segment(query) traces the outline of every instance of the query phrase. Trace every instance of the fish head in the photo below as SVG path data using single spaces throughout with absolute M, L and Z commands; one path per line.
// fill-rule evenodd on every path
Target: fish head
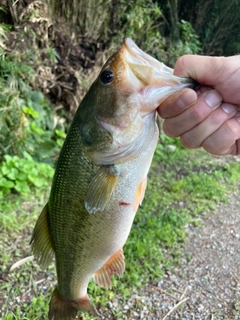
M 143 51 L 135 44 L 133 40 L 126 38 L 118 51 L 110 57 L 104 65 L 99 75 L 93 84 L 90 90 L 92 100 L 91 105 L 94 106 L 94 115 L 101 126 L 111 137 L 111 143 L 99 145 L 100 153 L 95 149 L 91 156 L 97 163 L 108 164 L 118 161 L 127 160 L 126 149 L 133 149 L 129 147 L 139 136 L 147 120 L 151 115 L 151 119 L 155 119 L 156 111 L 160 104 L 169 96 L 179 90 L 186 87 L 195 88 L 197 83 L 191 79 L 178 77 L 173 74 L 173 70 Z M 140 151 L 134 152 L 130 156 L 136 156 Z M 107 157 L 111 152 L 114 156 Z M 101 151 L 103 155 L 100 156 Z
M 133 120 L 138 112 L 143 116 L 151 112 L 156 110 L 159 105 L 169 96 L 173 93 L 185 87 L 196 88 L 196 83 L 193 79 L 177 77 L 173 74 L 173 70 L 140 49 L 130 38 L 126 38 L 121 47 L 112 57 L 110 57 L 103 67 L 96 81 L 102 96 L 103 101 L 97 105 L 97 115 L 108 123 L 115 125 L 126 126 Z

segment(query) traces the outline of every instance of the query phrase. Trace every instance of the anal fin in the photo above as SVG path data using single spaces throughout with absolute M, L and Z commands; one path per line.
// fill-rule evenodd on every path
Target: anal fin
M 54 253 L 50 237 L 48 225 L 48 204 L 46 204 L 41 213 L 37 221 L 33 231 L 32 237 L 30 242 L 34 256 L 36 257 L 39 263 L 42 267 L 44 270 L 49 265 L 52 260 Z
M 123 273 L 125 269 L 125 263 L 124 259 L 123 250 L 121 249 L 115 253 L 105 264 L 101 269 L 94 274 L 94 281 L 101 287 L 111 288 L 111 277 L 115 274 L 119 276 L 120 277 Z
M 95 213 L 97 211 L 103 211 L 106 206 L 113 192 L 118 181 L 119 175 L 119 168 L 115 165 L 109 165 L 105 166 L 100 167 L 90 183 L 88 189 L 85 200 L 85 207 L 87 211 L 91 214 Z

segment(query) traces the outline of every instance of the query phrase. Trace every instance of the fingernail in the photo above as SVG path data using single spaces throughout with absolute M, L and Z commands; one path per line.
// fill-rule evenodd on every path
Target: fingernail
M 187 89 L 186 90 L 177 100 L 177 103 L 180 108 L 186 108 L 190 106 L 196 102 L 196 95 L 195 91 Z
M 215 90 L 213 90 L 209 91 L 205 96 L 204 99 L 206 103 L 209 107 L 214 108 L 218 107 L 222 100 L 222 96 Z
M 228 114 L 230 114 L 236 111 L 237 107 L 233 105 L 225 103 L 223 103 L 221 107 L 225 113 L 226 112 Z

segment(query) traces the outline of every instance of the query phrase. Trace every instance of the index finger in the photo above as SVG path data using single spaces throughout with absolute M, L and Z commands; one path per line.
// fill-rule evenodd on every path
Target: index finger
M 197 100 L 197 95 L 195 91 L 191 89 L 186 88 L 179 91 L 174 94 L 173 94 L 162 103 L 158 108 L 158 112 L 160 116 L 164 119 L 171 118 L 169 117 L 174 117 L 180 114 L 185 110 L 195 103 Z

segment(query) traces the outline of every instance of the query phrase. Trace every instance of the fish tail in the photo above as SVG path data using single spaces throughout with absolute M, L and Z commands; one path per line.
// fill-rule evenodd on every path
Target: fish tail
M 99 314 L 95 307 L 92 304 L 88 296 L 87 295 L 78 299 L 79 300 L 69 300 L 62 297 L 57 288 L 55 288 L 51 298 L 49 310 L 48 317 L 49 320 L 71 320 L 75 319 L 76 316 L 78 311 L 81 311 L 88 312 L 94 315 L 99 316 Z

